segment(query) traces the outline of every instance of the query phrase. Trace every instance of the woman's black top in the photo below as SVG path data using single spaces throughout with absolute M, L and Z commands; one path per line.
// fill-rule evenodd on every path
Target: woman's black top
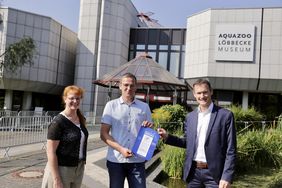
M 80 160 L 86 161 L 87 142 L 88 136 L 88 132 L 85 126 L 80 123 L 80 128 L 78 127 L 71 121 L 61 114 L 58 114 L 53 120 L 48 127 L 48 130 L 47 139 L 52 140 L 56 140 L 60 141 L 56 151 L 56 153 L 58 160 L 58 165 L 61 166 L 77 166 Z M 80 131 L 81 129 L 85 136 L 85 140 L 83 150 L 83 158 L 79 160 L 79 155 L 80 145 L 81 133 Z

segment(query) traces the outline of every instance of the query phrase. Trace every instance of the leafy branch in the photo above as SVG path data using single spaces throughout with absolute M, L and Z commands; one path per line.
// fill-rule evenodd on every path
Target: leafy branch
M 27 37 L 22 39 L 18 42 L 12 44 L 7 47 L 4 53 L 0 55 L 0 58 L 4 57 L 0 62 L 0 67 L 2 70 L 3 66 L 7 71 L 9 71 L 13 73 L 20 67 L 26 64 L 33 65 L 34 61 L 33 60 L 33 56 L 35 55 L 36 51 L 36 47 L 35 43 L 33 39 L 29 37 Z

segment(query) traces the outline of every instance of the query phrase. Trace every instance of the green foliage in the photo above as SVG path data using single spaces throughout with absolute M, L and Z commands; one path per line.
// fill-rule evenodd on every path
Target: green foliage
M 184 120 L 187 113 L 184 108 L 184 107 L 178 104 L 174 105 L 165 105 L 160 108 L 154 110 L 153 109 L 152 118 L 156 126 L 160 125 L 160 126 L 168 131 L 168 132 L 173 133 L 178 130 L 181 130 L 183 125 Z
M 166 123 L 170 121 L 171 117 L 171 116 L 170 112 L 165 110 L 166 109 L 160 108 L 156 108 L 158 109 L 154 109 L 152 114 L 152 118 L 154 122 L 154 123 L 156 126 L 160 126 L 161 123 Z
M 273 178 L 271 182 L 268 186 L 267 188 L 277 188 L 282 187 L 282 172 L 279 173 Z
M 271 168 L 267 167 L 269 168 L 253 169 L 248 172 L 243 172 L 239 174 L 236 174 L 233 183 L 231 187 L 234 188 L 245 188 L 249 187 L 254 188 L 281 188 L 282 186 L 282 169 L 275 169 Z
M 163 145 L 161 158 L 163 169 L 164 172 L 170 177 L 179 179 L 182 178 L 183 173 L 183 169 L 185 157 L 185 154 L 186 150 L 182 148 L 177 147 L 168 145 Z M 175 135 L 179 136 L 183 135 L 183 132 L 179 130 L 180 131 L 175 132 Z
M 271 129 L 265 132 L 259 131 L 249 131 L 244 134 L 237 135 L 238 162 L 237 163 L 237 171 L 242 172 L 251 169 L 265 167 L 271 167 L 280 168 L 282 164 L 282 135 L 280 130 L 275 129 Z
M 182 178 L 183 172 L 184 161 L 185 153 L 185 149 L 179 148 L 173 146 L 165 145 L 163 149 L 163 153 L 161 157 L 163 167 L 163 171 L 169 176 L 173 178 L 178 178 L 178 179 Z
M 183 123 L 185 119 L 185 117 L 187 113 L 184 108 L 184 107 L 178 104 L 174 105 L 165 105 L 161 107 L 163 109 L 169 112 L 170 112 L 171 116 L 171 117 L 170 121 L 172 122 L 176 122 Z
M 230 108 L 234 115 L 235 121 L 262 121 L 264 117 L 263 116 L 260 112 L 259 112 L 253 107 L 251 107 L 247 109 L 242 109 L 242 107 L 233 105 Z
M 262 127 L 260 123 L 257 123 L 264 120 L 264 116 L 253 107 L 251 107 L 247 109 L 242 109 L 242 107 L 233 105 L 230 108 L 231 111 L 233 112 L 236 124 L 236 126 L 237 130 L 241 130 L 241 129 L 245 128 L 245 124 L 242 122 L 240 121 L 252 122 L 252 128 L 260 128 Z
M 4 56 L 4 61 L 0 62 L 1 69 L 3 67 L 8 71 L 12 72 L 13 73 L 20 67 L 26 64 L 32 65 L 33 63 L 33 57 L 35 54 L 35 50 L 36 48 L 35 43 L 33 39 L 29 37 L 28 37 L 20 40 L 20 41 L 10 45 L 6 48 L 6 50 L 0 57 Z

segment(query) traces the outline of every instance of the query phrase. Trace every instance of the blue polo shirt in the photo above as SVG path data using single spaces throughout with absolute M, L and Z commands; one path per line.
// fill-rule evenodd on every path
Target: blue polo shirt
M 101 122 L 110 126 L 111 128 L 110 133 L 114 140 L 122 146 L 131 150 L 134 144 L 139 130 L 141 126 L 143 121 L 147 121 L 152 122 L 151 116 L 151 112 L 148 104 L 136 99 L 129 105 L 125 103 L 121 97 L 110 101 L 106 104 L 102 117 Z M 123 157 L 122 154 L 115 150 L 111 147 L 108 147 L 107 160 L 118 163 L 128 163 L 145 162 L 142 158 L 135 156 L 128 158 Z

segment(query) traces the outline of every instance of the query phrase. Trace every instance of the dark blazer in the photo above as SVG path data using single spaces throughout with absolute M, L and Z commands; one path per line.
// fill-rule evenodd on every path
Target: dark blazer
M 234 117 L 232 112 L 226 109 L 214 105 L 211 115 L 206 137 L 205 146 L 205 153 L 209 169 L 214 179 L 217 183 L 222 179 L 227 181 L 231 183 L 233 178 L 235 168 L 236 152 L 236 132 L 234 122 Z M 181 138 L 171 135 L 169 135 L 165 143 L 171 145 L 186 148 L 186 157 L 184 167 L 184 172 L 183 179 L 186 181 L 191 169 L 194 154 L 196 150 L 195 144 L 196 140 L 197 127 L 198 119 L 198 113 L 197 109 L 187 115 L 185 122 L 185 136 Z

